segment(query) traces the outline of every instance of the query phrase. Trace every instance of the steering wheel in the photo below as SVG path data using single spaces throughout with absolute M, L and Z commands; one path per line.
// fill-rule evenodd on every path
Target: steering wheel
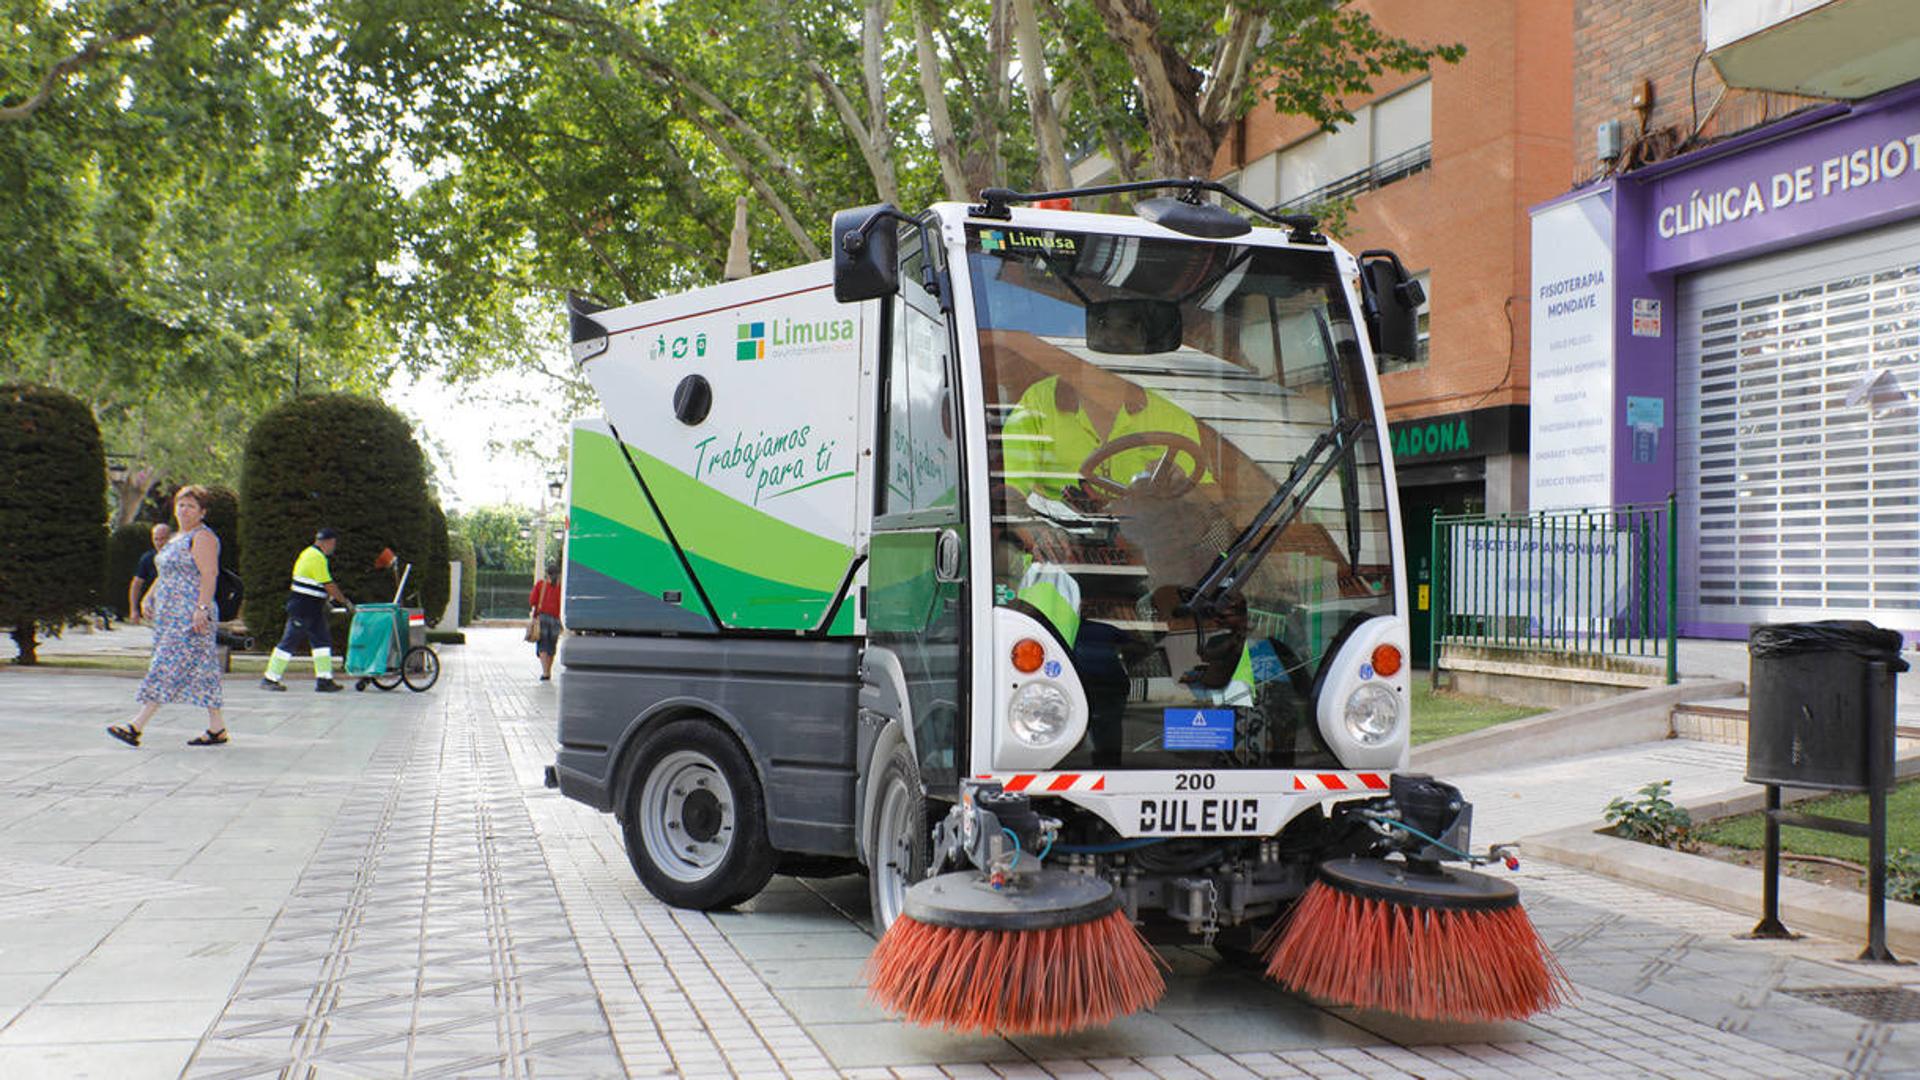
M 1098 474 L 1099 468 L 1118 455 L 1128 451 L 1148 447 L 1162 447 L 1165 452 L 1151 470 L 1150 484 L 1153 494 L 1170 499 L 1185 495 L 1198 483 L 1203 450 L 1196 440 L 1183 435 L 1162 431 L 1144 431 L 1127 434 L 1110 440 L 1087 457 L 1080 467 L 1083 490 L 1111 499 L 1130 493 L 1132 486 Z M 1194 462 L 1196 471 L 1191 473 L 1181 468 L 1174 459 L 1184 453 Z

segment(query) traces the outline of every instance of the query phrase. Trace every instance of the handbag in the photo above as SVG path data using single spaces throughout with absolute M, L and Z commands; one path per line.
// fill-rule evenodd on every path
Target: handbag
M 528 621 L 524 636 L 525 642 L 537 642 L 539 638 L 539 621 L 538 616 L 532 616 Z

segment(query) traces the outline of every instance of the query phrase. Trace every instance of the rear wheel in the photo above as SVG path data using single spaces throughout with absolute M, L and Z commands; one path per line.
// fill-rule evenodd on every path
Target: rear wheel
M 440 674 L 440 664 L 436 653 L 426 645 L 410 647 L 403 656 L 400 676 L 411 691 L 423 692 L 433 686 Z
M 773 875 L 779 856 L 768 840 L 761 786 L 743 749 L 730 734 L 707 721 L 672 721 L 647 734 L 636 755 L 623 823 L 626 849 L 637 876 L 654 896 L 674 906 L 704 910 L 729 907 L 755 896 Z
M 932 854 L 925 799 L 912 752 L 904 742 L 894 748 L 880 774 L 874 796 L 875 816 L 870 853 L 869 889 L 875 931 L 883 934 L 903 910 L 906 889 L 923 878 Z

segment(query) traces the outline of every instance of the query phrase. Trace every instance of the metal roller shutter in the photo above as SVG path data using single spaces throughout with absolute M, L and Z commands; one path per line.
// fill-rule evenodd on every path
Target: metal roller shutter
M 1683 546 L 1681 613 L 1691 621 L 1731 623 L 1864 617 L 1897 629 L 1920 630 L 1920 304 L 1920 225 L 1908 223 L 1691 275 L 1678 283 L 1678 443 L 1682 526 L 1698 543 Z M 1874 404 L 1847 405 L 1848 396 L 1878 375 Z

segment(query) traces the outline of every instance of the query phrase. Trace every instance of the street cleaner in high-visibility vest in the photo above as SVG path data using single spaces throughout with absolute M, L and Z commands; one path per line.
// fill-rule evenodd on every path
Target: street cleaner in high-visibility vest
M 1211 473 L 1186 449 L 1153 438 L 1170 436 L 1196 451 L 1200 448 L 1198 424 L 1191 414 L 1156 391 L 1129 384 L 1122 399 L 1106 405 L 1089 401 L 1074 383 L 1051 375 L 1029 385 L 1007 417 L 1001 436 L 1005 485 L 1017 494 L 1072 505 L 1088 501 L 1090 480 L 1082 472 L 1090 461 L 1109 498 L 1118 487 L 1151 487 L 1158 483 L 1214 483 Z M 1069 649 L 1074 648 L 1080 627 L 1080 587 L 1064 566 L 1076 562 L 1070 540 L 1057 530 L 1042 527 L 1017 529 L 1029 550 L 999 555 L 1018 582 L 1011 595 L 1051 625 Z M 1141 436 L 1148 444 L 1102 451 L 1126 436 Z M 1157 475 L 1163 458 L 1170 464 L 1175 480 Z
M 337 546 L 338 532 L 329 526 L 317 530 L 314 542 L 300 553 L 293 566 L 289 597 L 286 605 L 287 621 L 283 637 L 272 652 L 261 686 L 270 691 L 285 691 L 282 675 L 293 658 L 293 650 L 310 643 L 318 693 L 338 692 L 343 688 L 332 679 L 331 637 L 327 617 L 327 602 L 330 597 L 350 609 L 354 607 L 330 576 L 329 558 Z

